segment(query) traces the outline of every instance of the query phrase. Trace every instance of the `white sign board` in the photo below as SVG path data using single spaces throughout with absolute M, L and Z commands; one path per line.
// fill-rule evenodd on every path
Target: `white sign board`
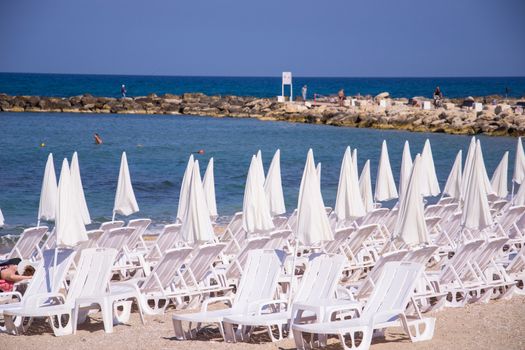
M 292 77 L 292 73 L 290 72 L 282 72 L 282 98 L 284 101 L 284 87 L 285 85 L 289 85 L 290 87 L 290 102 L 292 101 L 293 97 L 293 92 Z
M 282 75 L 282 84 L 285 85 L 291 85 L 292 83 L 292 73 L 290 72 L 283 72 Z

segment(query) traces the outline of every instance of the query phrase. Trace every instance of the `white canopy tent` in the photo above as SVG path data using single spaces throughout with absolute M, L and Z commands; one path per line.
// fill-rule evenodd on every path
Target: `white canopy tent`
M 390 163 L 386 141 L 383 140 L 381 154 L 380 156 L 376 182 L 374 199 L 378 201 L 386 201 L 398 198 L 398 194 L 395 183 L 391 168 Z
M 394 232 L 395 236 L 400 238 L 409 246 L 421 245 L 430 241 L 424 215 L 424 205 L 420 182 L 422 178 L 421 174 L 422 170 L 422 162 L 421 157 L 418 153 L 415 158 L 405 194 L 401 197 L 398 216 Z
M 491 181 L 492 188 L 496 196 L 500 198 L 506 198 L 508 194 L 507 178 L 508 174 L 508 157 L 509 153 L 507 150 L 504 154 L 499 164 L 493 174 Z
M 260 176 L 261 174 L 259 169 L 258 161 L 256 156 L 252 156 L 252 158 L 247 177 L 245 188 L 243 203 L 243 228 L 248 234 L 259 233 L 267 233 L 274 228 L 273 221 L 270 212 L 264 189 L 264 180 Z
M 189 189 L 189 183 L 191 176 L 194 163 L 194 159 L 193 155 L 190 155 L 183 177 L 179 194 L 179 199 L 177 212 L 176 219 L 180 222 L 182 222 L 184 218 L 184 214 L 186 213 L 187 209 L 188 195 Z
M 281 175 L 280 158 L 280 150 L 278 149 L 275 153 L 272 159 L 264 185 L 264 188 L 270 211 L 272 216 L 281 215 L 285 213 L 286 211 L 283 192 L 282 185 Z
M 181 238 L 189 245 L 193 245 L 213 241 L 215 237 L 209 213 L 209 209 L 206 200 L 200 175 L 199 163 L 196 159 L 193 165 L 191 176 L 189 180 L 188 195 L 188 200 L 184 217 L 181 228 Z
M 77 152 L 74 152 L 72 158 L 70 171 L 71 179 L 72 186 L 75 199 L 74 203 L 79 206 L 79 208 L 84 225 L 87 225 L 91 223 L 90 213 L 89 212 L 84 193 L 81 177 Z
M 116 213 L 117 214 L 128 216 L 139 211 L 139 207 L 137 203 L 131 181 L 126 152 L 122 152 L 121 161 L 116 192 L 114 204 L 112 221 L 114 221 Z
M 58 193 L 58 188 L 52 153 L 49 153 L 45 168 L 40 197 L 37 222 L 37 226 L 39 226 L 41 220 L 54 221 L 55 219 L 56 204 Z
M 204 194 L 210 217 L 214 220 L 218 217 L 215 192 L 214 169 L 214 158 L 212 157 L 209 161 L 204 175 L 203 184 Z
M 351 155 L 350 147 L 347 147 L 342 160 L 338 187 L 334 211 L 339 221 L 352 221 L 359 217 L 363 217 L 366 213 L 361 196 L 359 186 L 358 178 L 355 177 Z

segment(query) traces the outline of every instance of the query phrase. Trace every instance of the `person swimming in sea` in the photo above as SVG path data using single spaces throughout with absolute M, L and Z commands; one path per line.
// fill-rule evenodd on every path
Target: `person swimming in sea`
M 102 144 L 103 142 L 99 134 L 97 133 L 95 133 L 93 137 L 94 137 L 95 143 L 98 145 Z

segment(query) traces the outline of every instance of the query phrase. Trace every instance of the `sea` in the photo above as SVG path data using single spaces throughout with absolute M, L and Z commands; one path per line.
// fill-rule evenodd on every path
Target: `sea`
M 53 153 L 57 176 L 64 157 L 70 160 L 74 151 L 78 152 L 83 185 L 94 227 L 111 218 L 121 154 L 126 150 L 133 185 L 140 211 L 126 219 L 148 217 L 152 219 L 154 231 L 175 220 L 181 182 L 188 158 L 192 153 L 199 162 L 202 175 L 210 158 L 214 157 L 217 204 L 221 222 L 226 222 L 236 211 L 241 211 L 246 177 L 252 155 L 261 149 L 266 172 L 275 150 L 280 149 L 283 187 L 288 213 L 296 207 L 300 181 L 308 149 L 313 149 L 316 162 L 322 163 L 321 184 L 325 205 L 334 206 L 341 162 L 346 146 L 357 149 L 359 172 L 367 159 L 371 161 L 372 182 L 374 186 L 382 140 L 387 141 L 392 168 L 396 183 L 399 179 L 401 157 L 404 141 L 409 141 L 413 158 L 420 152 L 426 139 L 430 139 L 438 180 L 443 188 L 457 152 L 462 149 L 464 158 L 471 137 L 439 134 L 352 128 L 235 118 L 214 118 L 202 116 L 130 115 L 111 115 L 54 113 L 16 113 L 0 112 L 0 207 L 5 218 L 5 226 L 0 229 L 0 236 L 11 237 L 18 235 L 23 229 L 36 224 L 41 184 L 48 154 Z M 127 83 L 129 94 L 142 95 L 153 93 L 199 91 L 211 94 L 227 94 L 268 96 L 277 94 L 280 89 L 278 78 L 204 78 L 35 75 L 31 74 L 0 74 L 0 93 L 38 95 L 70 96 L 82 93 L 117 97 L 120 83 Z M 351 91 L 352 86 L 363 93 L 374 93 L 385 90 L 400 96 L 419 95 L 439 83 L 446 92 L 467 95 L 498 93 L 501 86 L 509 86 L 516 95 L 525 93 L 525 78 L 481 78 L 472 80 L 452 79 L 439 80 L 423 79 L 375 79 L 359 79 L 305 78 L 304 82 L 314 89 L 317 81 L 327 92 L 342 86 Z M 509 189 L 517 138 L 510 137 L 492 137 L 480 135 L 487 171 L 490 177 L 505 152 L 509 150 Z M 93 139 L 93 133 L 99 133 L 105 143 L 96 146 Z M 439 198 L 427 198 L 431 203 Z

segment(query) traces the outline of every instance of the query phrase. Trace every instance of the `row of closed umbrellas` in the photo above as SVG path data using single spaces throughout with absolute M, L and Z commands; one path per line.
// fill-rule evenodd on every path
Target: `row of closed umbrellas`
M 372 192 L 369 159 L 358 177 L 357 151 L 346 148 L 342 161 L 334 213 L 336 220 L 350 222 L 365 215 L 376 207 L 374 203 L 398 198 L 399 215 L 394 234 L 410 244 L 429 242 L 424 219 L 424 197 L 436 196 L 441 193 L 435 170 L 430 142 L 427 139 L 421 153 L 412 160 L 408 140 L 403 147 L 399 187 L 395 183 L 391 168 L 386 141 L 382 143 L 374 196 Z M 507 197 L 508 152 L 506 152 L 490 181 L 485 168 L 480 141 L 472 137 L 464 167 L 462 167 L 462 151 L 458 152 L 442 194 L 459 200 L 462 208 L 462 224 L 468 229 L 481 229 L 492 224 L 488 200 L 488 196 Z M 52 153 L 48 157 L 43 179 L 38 216 L 38 220 L 55 221 L 58 246 L 74 246 L 79 242 L 87 239 L 85 227 L 91 221 L 83 190 L 77 153 L 75 152 L 69 165 L 67 158 L 63 160 L 59 182 L 57 186 Z M 199 161 L 190 156 L 182 182 L 176 219 L 182 223 L 181 233 L 189 244 L 210 241 L 214 238 L 212 220 L 218 216 L 215 195 L 213 157 L 209 162 L 202 181 L 200 174 Z M 276 150 L 266 177 L 260 151 L 252 157 L 246 181 L 243 203 L 243 227 L 247 233 L 266 233 L 274 229 L 272 217 L 286 213 L 282 187 L 279 150 Z M 320 164 L 315 166 L 313 151 L 309 149 L 300 185 L 297 208 L 297 237 L 306 245 L 332 239 L 332 227 L 328 219 L 320 188 Z M 132 184 L 126 155 L 123 151 L 113 211 L 113 221 L 116 214 L 127 216 L 139 211 Z M 525 155 L 520 137 L 517 142 L 516 157 L 512 184 L 521 184 L 525 178 Z M 525 205 L 525 186 L 521 186 L 514 199 L 514 204 Z M 0 211 L 0 226 L 3 219 Z

